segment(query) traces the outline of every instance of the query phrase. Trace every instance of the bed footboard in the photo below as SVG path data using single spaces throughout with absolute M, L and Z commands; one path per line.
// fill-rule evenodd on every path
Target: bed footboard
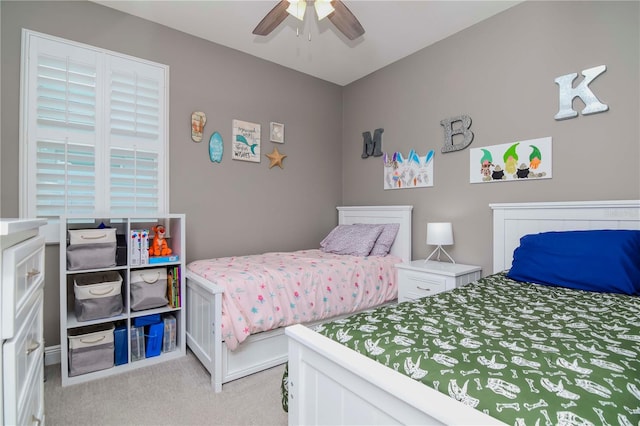
M 495 425 L 504 424 L 487 415 L 357 353 L 303 326 L 295 325 L 286 328 L 285 332 L 289 340 L 289 424 L 368 424 L 372 425 L 389 424 L 472 424 Z
M 207 281 L 196 275 L 187 273 L 186 277 L 187 287 L 187 300 L 186 327 L 187 345 L 211 375 L 211 384 L 215 392 L 222 392 L 222 342 L 220 324 L 221 326 L 221 309 L 223 288 Z

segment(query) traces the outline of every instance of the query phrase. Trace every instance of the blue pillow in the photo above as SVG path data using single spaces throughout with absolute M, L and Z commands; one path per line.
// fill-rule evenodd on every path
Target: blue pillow
M 514 252 L 512 266 L 507 276 L 515 280 L 599 292 L 621 293 L 632 295 L 640 295 L 640 231 L 630 230 L 591 230 L 582 231 L 548 232 L 523 236 L 520 240 L 520 245 Z

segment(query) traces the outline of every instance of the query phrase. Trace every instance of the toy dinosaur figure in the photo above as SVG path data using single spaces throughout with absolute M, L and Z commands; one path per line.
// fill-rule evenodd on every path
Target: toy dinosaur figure
M 172 250 L 168 247 L 165 237 L 165 227 L 162 225 L 157 225 L 151 228 L 154 232 L 154 237 L 151 245 L 149 249 L 149 256 L 167 256 L 171 254 Z

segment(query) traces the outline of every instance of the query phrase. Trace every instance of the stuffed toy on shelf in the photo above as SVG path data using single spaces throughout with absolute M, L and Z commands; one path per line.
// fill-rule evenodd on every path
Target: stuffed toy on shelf
M 154 237 L 151 245 L 149 248 L 149 256 L 169 256 L 173 251 L 169 248 L 165 238 L 165 233 L 166 231 L 164 225 L 157 225 L 151 228 L 154 232 Z

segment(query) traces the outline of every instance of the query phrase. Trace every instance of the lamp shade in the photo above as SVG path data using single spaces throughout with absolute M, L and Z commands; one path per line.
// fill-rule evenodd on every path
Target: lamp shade
M 447 222 L 439 222 L 435 223 L 427 223 L 427 233 L 426 244 L 431 245 L 450 245 L 454 244 L 452 228 L 452 224 Z
M 305 12 L 307 3 L 306 0 L 289 0 L 289 5 L 286 10 L 289 14 L 295 17 L 300 20 L 304 19 Z
M 333 12 L 334 12 L 334 8 L 331 4 L 331 0 L 315 0 L 314 3 L 315 10 L 319 21 L 323 19 Z

